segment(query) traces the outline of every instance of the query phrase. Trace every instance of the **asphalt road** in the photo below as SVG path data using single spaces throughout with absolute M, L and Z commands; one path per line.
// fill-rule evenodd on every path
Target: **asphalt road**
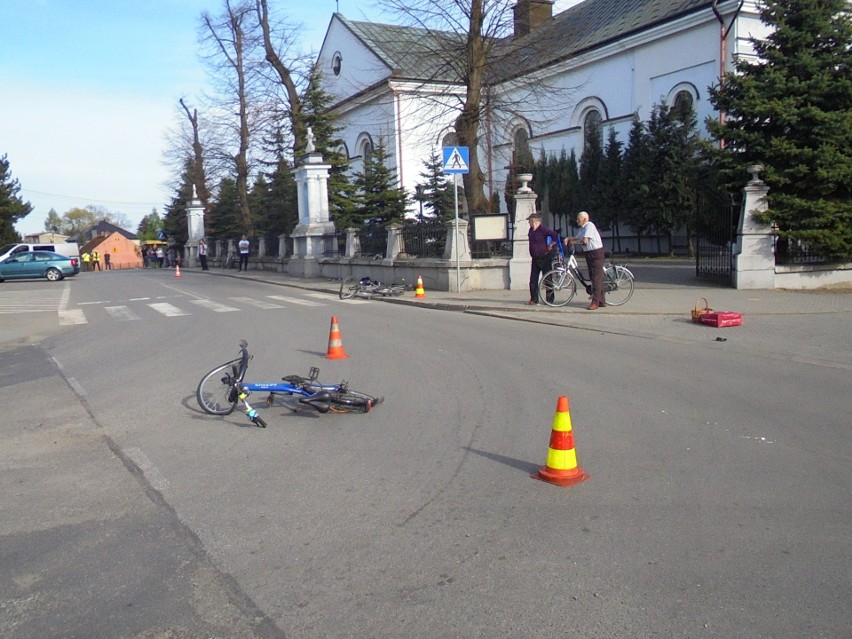
M 667 341 L 389 304 L 343 302 L 332 296 L 231 279 L 140 271 L 105 273 L 70 281 L 60 327 L 44 316 L 29 321 L 39 346 L 8 344 L 1 356 L 0 396 L 8 414 L 2 429 L 0 634 L 11 637 L 167 637 L 254 636 L 321 637 L 840 637 L 850 635 L 850 469 L 848 372 L 813 362 L 785 362 L 756 350 L 734 351 L 724 343 Z M 274 407 L 263 411 L 270 428 L 255 429 L 239 414 L 219 419 L 201 413 L 194 401 L 195 384 L 208 369 L 236 355 L 238 339 L 246 337 L 254 353 L 249 378 L 266 382 L 319 365 L 323 380 L 348 379 L 354 389 L 387 396 L 386 402 L 367 415 L 312 415 Z M 529 478 L 545 461 L 558 396 L 568 395 L 579 463 L 592 478 L 566 489 Z M 338 318 L 348 359 L 326 360 L 330 316 Z M 841 323 L 828 339 L 849 340 Z

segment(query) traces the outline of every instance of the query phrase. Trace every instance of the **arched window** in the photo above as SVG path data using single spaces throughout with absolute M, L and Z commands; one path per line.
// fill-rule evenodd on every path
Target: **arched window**
M 603 129 L 602 125 L 603 119 L 600 112 L 595 109 L 590 109 L 585 115 L 583 119 L 583 133 L 584 149 L 589 146 L 593 139 L 596 139 L 598 143 L 602 145 L 603 141 Z
M 693 110 L 694 106 L 694 98 L 691 92 L 684 90 L 680 90 L 675 97 L 672 106 L 672 115 L 680 120 L 685 120 Z
M 342 54 L 338 51 L 333 54 L 332 61 L 332 70 L 335 76 L 337 76 L 340 74 L 342 66 Z
M 529 131 L 524 127 L 520 127 L 514 131 L 513 140 L 513 164 L 517 172 L 529 172 L 533 170 L 535 162 L 530 149 L 529 140 Z
M 372 153 L 374 148 L 371 139 L 367 138 L 362 142 L 361 150 L 362 162 L 364 167 L 368 166 L 371 160 Z

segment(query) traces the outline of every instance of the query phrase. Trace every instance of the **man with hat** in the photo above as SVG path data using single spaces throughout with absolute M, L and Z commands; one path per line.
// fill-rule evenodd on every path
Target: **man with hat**
M 553 251 L 559 241 L 558 233 L 541 225 L 541 216 L 537 213 L 532 213 L 527 219 L 530 225 L 528 234 L 530 255 L 532 259 L 529 287 L 530 291 L 530 300 L 526 303 L 533 306 L 539 302 L 539 281 L 542 275 L 550 270 L 555 255 Z M 553 301 L 550 297 L 547 301 Z

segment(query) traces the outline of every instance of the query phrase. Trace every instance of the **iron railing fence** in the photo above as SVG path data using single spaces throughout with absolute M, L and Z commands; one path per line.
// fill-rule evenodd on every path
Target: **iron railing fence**
M 447 227 L 443 221 L 422 221 L 420 222 L 408 223 L 403 227 L 402 234 L 405 253 L 416 258 L 443 258 L 446 243 Z
M 806 241 L 785 237 L 775 236 L 774 243 L 775 261 L 776 265 L 797 265 L 820 264 L 829 263 L 830 259 L 811 246 Z

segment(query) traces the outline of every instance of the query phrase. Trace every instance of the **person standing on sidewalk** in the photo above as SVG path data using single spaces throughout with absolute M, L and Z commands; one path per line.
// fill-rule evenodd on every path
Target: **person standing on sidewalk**
M 243 235 L 238 244 L 239 254 L 239 271 L 248 271 L 248 263 L 250 243 L 246 235 Z
M 105 270 L 112 270 L 111 260 L 111 256 L 108 250 L 104 255 L 104 260 Z
M 95 250 L 96 251 L 92 251 L 91 258 L 92 262 L 93 270 L 101 271 L 100 258 L 99 252 Z
M 566 244 L 579 244 L 583 246 L 583 251 L 586 261 L 592 286 L 592 298 L 587 310 L 594 310 L 606 306 L 604 284 L 604 271 L 605 253 L 601 237 L 596 227 L 591 221 L 587 212 L 582 211 L 576 216 L 576 221 L 580 229 L 577 236 L 564 239 Z
M 207 245 L 205 239 L 201 238 L 198 242 L 198 253 L 199 261 L 201 265 L 203 271 L 209 271 L 207 261 Z
M 554 231 L 541 225 L 540 214 L 534 213 L 527 217 L 530 227 L 528 234 L 530 255 L 532 259 L 529 285 L 530 299 L 526 304 L 531 305 L 539 304 L 539 281 L 542 275 L 552 269 L 553 250 L 559 240 L 558 234 Z

